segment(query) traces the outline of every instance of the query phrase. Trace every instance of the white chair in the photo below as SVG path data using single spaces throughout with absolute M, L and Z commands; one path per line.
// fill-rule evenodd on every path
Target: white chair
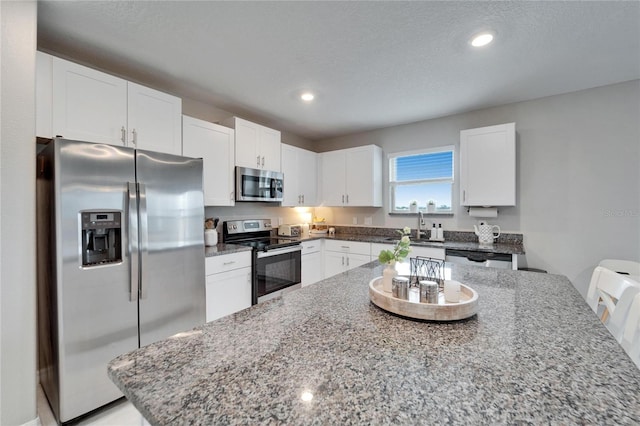
M 640 292 L 634 298 L 628 313 L 623 332 L 621 341 L 621 345 L 638 368 L 640 368 Z
M 600 262 L 598 266 L 600 266 L 621 274 L 630 276 L 633 280 L 640 281 L 640 262 L 631 261 L 627 260 L 609 259 L 605 259 Z
M 594 269 L 587 297 L 587 302 L 591 308 L 601 319 L 618 342 L 621 341 L 624 325 L 632 302 L 634 298 L 640 291 L 640 283 L 603 267 L 599 266 Z

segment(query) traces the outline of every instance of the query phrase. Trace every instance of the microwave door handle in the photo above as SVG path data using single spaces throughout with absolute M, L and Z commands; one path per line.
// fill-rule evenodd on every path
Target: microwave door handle
M 148 234 L 148 216 L 147 209 L 146 188 L 145 184 L 139 183 L 139 200 L 140 222 L 140 298 L 145 300 L 148 294 L 149 283 L 149 279 L 147 270 L 148 266 L 148 253 L 149 249 Z
M 138 206 L 137 187 L 136 183 L 129 182 L 127 183 L 128 195 L 128 218 L 127 222 L 128 236 L 128 249 L 130 261 L 130 301 L 137 301 L 139 296 L 139 257 L 138 224 Z

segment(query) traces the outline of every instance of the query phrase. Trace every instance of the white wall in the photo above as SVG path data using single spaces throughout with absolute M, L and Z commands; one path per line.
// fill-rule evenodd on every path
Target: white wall
M 256 219 L 271 219 L 273 227 L 278 226 L 280 220 L 285 224 L 294 224 L 303 223 L 305 219 L 305 213 L 313 212 L 314 209 L 301 207 L 280 207 L 276 204 L 247 202 L 237 202 L 235 207 L 206 207 L 204 215 L 208 218 L 220 218 L 220 223 L 217 230 L 221 232 L 222 221 L 231 220 Z
M 0 75 L 1 85 L 0 162 L 0 400 L 0 425 L 24 424 L 36 420 L 36 287 L 34 254 L 35 230 L 35 99 L 36 2 L 32 1 L 1 1 L 0 5 L 1 25 Z
M 459 130 L 516 121 L 518 174 L 517 191 L 517 207 L 501 208 L 498 218 L 489 222 L 500 225 L 503 231 L 523 232 L 528 265 L 567 275 L 581 293 L 585 295 L 592 270 L 599 260 L 607 257 L 640 260 L 640 80 L 623 83 L 481 110 L 316 142 L 316 152 L 376 143 L 387 153 L 444 145 L 454 145 L 459 150 Z M 360 209 L 350 208 L 330 209 L 334 224 L 351 224 L 354 216 L 362 225 L 365 216 L 373 216 L 374 225 L 387 227 L 416 226 L 416 216 L 408 218 L 388 215 L 386 207 L 382 209 Z M 447 229 L 470 230 L 475 222 L 459 204 L 459 188 L 457 182 L 454 186 L 454 216 L 436 220 Z M 388 190 L 384 188 L 384 198 L 388 206 Z M 385 182 L 387 174 L 385 161 Z

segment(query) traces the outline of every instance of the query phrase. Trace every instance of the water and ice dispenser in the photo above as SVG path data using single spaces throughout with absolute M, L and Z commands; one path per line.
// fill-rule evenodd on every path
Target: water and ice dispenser
M 103 212 L 89 211 L 81 211 L 82 235 L 82 266 L 87 267 L 119 262 L 122 262 L 122 251 L 121 247 L 122 235 L 122 229 L 121 212 L 117 211 L 107 211 Z

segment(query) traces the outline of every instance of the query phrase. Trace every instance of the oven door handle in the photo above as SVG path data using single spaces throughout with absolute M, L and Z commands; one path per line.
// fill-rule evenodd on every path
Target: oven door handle
M 257 258 L 261 258 L 275 256 L 277 255 L 291 253 L 302 250 L 302 245 L 297 245 L 295 246 L 290 246 L 281 248 L 266 250 L 268 251 L 259 251 L 257 254 Z

